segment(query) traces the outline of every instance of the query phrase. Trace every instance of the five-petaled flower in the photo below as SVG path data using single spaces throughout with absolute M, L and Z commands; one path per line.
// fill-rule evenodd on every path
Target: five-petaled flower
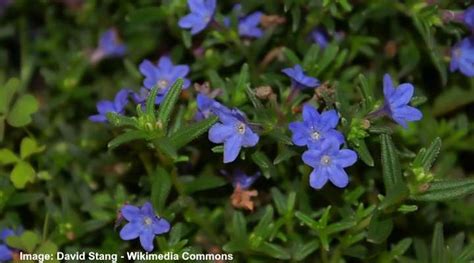
M 129 89 L 121 89 L 116 95 L 113 101 L 103 100 L 98 102 L 96 106 L 99 114 L 93 115 L 89 117 L 89 120 L 96 122 L 107 122 L 107 116 L 106 116 L 108 112 L 114 112 L 121 115 L 125 112 L 125 108 L 129 101 L 127 96 L 131 93 Z
M 151 203 L 147 202 L 140 208 L 132 205 L 124 205 L 121 209 L 121 215 L 129 222 L 124 226 L 120 232 L 120 237 L 124 240 L 130 240 L 139 238 L 141 245 L 146 251 L 150 252 L 154 249 L 153 241 L 156 235 L 158 235 L 169 232 L 170 228 L 170 223 L 166 220 L 157 216 L 154 211 Z
M 16 251 L 15 249 L 11 248 L 7 245 L 5 244 L 8 237 L 13 236 L 20 234 L 20 231 L 14 231 L 13 229 L 7 228 L 3 228 L 0 232 L 0 262 L 7 262 L 13 259 L 13 256 Z
M 116 29 L 109 29 L 101 35 L 99 42 L 98 48 L 94 50 L 91 56 L 91 62 L 96 63 L 101 60 L 108 57 L 118 57 L 123 56 L 126 52 L 126 46 L 119 41 L 118 33 L 117 33 Z
M 289 129 L 293 132 L 292 140 L 295 145 L 302 146 L 308 146 L 308 148 L 317 148 L 325 139 L 335 139 L 340 144 L 344 143 L 344 135 L 335 129 L 339 121 L 339 116 L 335 110 L 330 110 L 319 113 L 316 108 L 306 103 L 303 107 L 303 122 L 293 122 L 289 124 Z
M 219 118 L 219 122 L 212 126 L 209 131 L 209 139 L 211 142 L 224 144 L 224 163 L 233 162 L 237 157 L 242 147 L 253 147 L 258 143 L 259 137 L 256 133 L 252 131 L 251 127 L 249 126 L 243 113 L 236 109 L 229 110 L 227 109 L 218 109 L 213 111 Z
M 291 78 L 293 88 L 303 89 L 308 88 L 313 88 L 318 87 L 320 83 L 319 80 L 313 77 L 306 75 L 303 69 L 300 65 L 296 64 L 293 68 L 286 68 L 282 70 L 282 72 Z
M 191 34 L 194 35 L 200 32 L 206 28 L 213 19 L 215 13 L 216 5 L 216 0 L 188 0 L 188 5 L 190 9 L 191 13 L 183 17 L 179 21 L 179 27 L 186 29 L 191 29 Z
M 354 164 L 357 159 L 357 155 L 354 151 L 347 149 L 339 149 L 340 143 L 332 138 L 323 141 L 318 149 L 310 149 L 303 153 L 302 160 L 303 158 L 304 163 L 314 168 L 314 169 L 310 175 L 310 186 L 315 189 L 321 189 L 329 179 L 335 186 L 341 188 L 346 187 L 349 181 L 349 178 L 344 169 L 345 168 Z
M 408 105 L 412 97 L 414 92 L 414 88 L 412 84 L 408 83 L 404 83 L 400 84 L 397 88 L 394 88 L 391 78 L 388 74 L 385 74 L 383 81 L 383 91 L 385 99 L 385 103 L 383 107 L 384 113 L 390 117 L 396 122 L 405 128 L 407 127 L 407 121 L 416 121 L 420 120 L 423 116 L 421 112 L 417 109 Z
M 474 37 L 467 37 L 462 40 L 458 43 L 452 48 L 451 53 L 450 71 L 453 72 L 457 70 L 462 71 L 460 72 L 469 77 L 474 77 Z
M 156 84 L 159 88 L 156 103 L 159 104 L 164 97 L 171 86 L 173 84 L 180 78 L 183 78 L 183 89 L 189 88 L 190 84 L 190 80 L 185 78 L 189 72 L 189 66 L 185 65 L 174 65 L 170 58 L 167 56 L 162 56 L 159 60 L 157 64 L 155 65 L 148 60 L 144 60 L 139 66 L 139 70 L 145 77 L 143 83 L 144 87 L 151 90 Z
M 250 37 L 259 38 L 263 35 L 263 31 L 262 29 L 258 27 L 260 23 L 262 15 L 262 14 L 263 13 L 258 11 L 251 14 L 240 19 L 239 20 L 238 31 L 240 36 L 246 37 Z

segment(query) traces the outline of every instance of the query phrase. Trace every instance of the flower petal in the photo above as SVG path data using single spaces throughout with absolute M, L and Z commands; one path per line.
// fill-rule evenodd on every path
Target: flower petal
M 259 136 L 254 132 L 247 126 L 247 127 L 242 140 L 242 146 L 245 147 L 251 147 L 255 146 L 258 142 L 259 140 Z
M 140 210 L 138 207 L 131 205 L 124 205 L 121 209 L 121 213 L 124 218 L 130 222 L 138 220 L 141 216 L 140 214 Z
M 321 113 L 319 122 L 322 130 L 326 130 L 332 128 L 336 128 L 337 125 L 339 121 L 339 117 L 336 111 L 334 110 L 329 110 Z
M 321 173 L 321 169 L 315 169 L 311 172 L 310 177 L 310 186 L 315 189 L 320 189 L 325 185 L 328 180 L 327 174 L 322 172 Z
M 130 240 L 135 239 L 140 235 L 141 229 L 141 225 L 138 223 L 128 223 L 121 229 L 120 233 L 120 237 L 124 240 Z
M 305 104 L 303 107 L 303 111 L 302 113 L 303 119 L 306 124 L 315 125 L 319 120 L 321 115 L 320 114 L 317 110 L 316 108 L 309 104 Z
M 241 149 L 243 136 L 241 136 L 236 134 L 231 136 L 224 142 L 224 163 L 229 163 L 234 161 L 237 157 Z
M 0 247 L 0 262 L 6 262 L 12 260 L 12 254 L 13 254 L 11 250 L 5 245 L 1 244 Z
M 114 101 L 114 106 L 116 111 L 119 112 L 123 111 L 125 107 L 128 103 L 128 96 L 130 93 L 131 92 L 127 89 L 121 89 L 116 95 Z
M 383 80 L 383 92 L 385 97 L 387 98 L 391 97 L 394 91 L 395 91 L 393 85 L 391 78 L 389 74 L 385 74 Z
M 153 250 L 154 246 L 153 242 L 155 236 L 152 230 L 153 229 L 147 229 L 147 230 L 142 232 L 140 235 L 140 241 L 141 245 L 146 251 L 150 252 Z
M 328 166 L 327 169 L 329 180 L 336 186 L 340 188 L 343 188 L 347 186 L 349 181 L 348 175 L 347 174 L 344 170 L 344 169 L 334 166 Z
M 150 202 L 146 202 L 141 208 L 140 211 L 142 215 L 145 215 L 150 217 L 154 217 L 156 216 L 152 205 Z
M 304 163 L 314 168 L 318 167 L 320 164 L 320 160 L 323 152 L 318 149 L 311 149 L 306 151 L 305 151 L 302 156 L 302 159 Z
M 161 234 L 169 232 L 171 226 L 169 222 L 163 218 L 158 218 L 156 222 L 153 224 L 153 228 L 154 234 L 158 235 Z
M 200 22 L 200 17 L 197 15 L 193 13 L 192 13 L 183 17 L 179 20 L 178 25 L 182 28 L 186 28 L 184 29 L 191 28 L 195 25 L 195 24 Z
M 113 103 L 111 101 L 103 100 L 101 101 L 99 101 L 96 106 L 97 106 L 97 109 L 100 114 L 105 114 L 109 112 L 115 112 L 115 108 Z
M 293 122 L 289 124 L 289 128 L 292 132 L 292 141 L 295 145 L 299 146 L 303 146 L 307 144 L 308 142 L 308 138 L 309 132 L 307 128 L 303 123 L 304 122 Z
M 357 161 L 357 155 L 354 151 L 347 149 L 341 149 L 338 154 L 334 157 L 333 162 L 339 166 L 344 168 L 352 165 Z
M 231 125 L 225 125 L 220 123 L 216 123 L 209 129 L 208 136 L 209 140 L 214 143 L 221 143 L 223 142 L 232 135 L 235 131 L 234 127 Z
M 409 102 L 412 97 L 414 92 L 414 88 L 412 84 L 406 83 L 402 83 L 404 84 L 399 85 L 395 91 L 392 95 L 392 97 L 390 100 L 392 108 L 393 107 L 395 107 L 403 105 L 409 103 Z

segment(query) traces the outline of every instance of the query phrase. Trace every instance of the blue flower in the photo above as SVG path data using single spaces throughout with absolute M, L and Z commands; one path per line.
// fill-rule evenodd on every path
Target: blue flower
M 261 174 L 262 173 L 258 172 L 251 176 L 249 176 L 239 169 L 235 169 L 233 173 L 232 178 L 232 184 L 234 188 L 237 188 L 239 185 L 241 189 L 245 190 L 249 189 L 260 176 Z
M 329 139 L 324 141 L 323 141 L 318 149 L 311 149 L 303 153 L 302 160 L 303 158 L 304 163 L 314 168 L 310 175 L 310 186 L 315 189 L 321 189 L 329 179 L 336 187 L 342 188 L 346 187 L 349 181 L 348 176 L 344 169 L 354 164 L 357 159 L 357 155 L 354 151 L 347 149 L 339 149 L 340 144 L 335 140 Z
M 407 105 L 410 101 L 412 97 L 414 92 L 414 88 L 412 84 L 408 83 L 402 83 L 395 89 L 392 82 L 391 77 L 387 74 L 384 75 L 383 91 L 385 99 L 385 103 L 383 109 L 387 115 L 391 117 L 397 123 L 406 128 L 407 126 L 407 121 L 419 121 L 422 117 L 422 113 L 417 109 L 413 107 Z
M 339 116 L 335 110 L 330 110 L 320 113 L 312 106 L 306 103 L 303 107 L 303 122 L 293 122 L 289 124 L 289 129 L 293 132 L 292 140 L 295 145 L 302 146 L 308 146 L 308 148 L 317 148 L 321 143 L 327 139 L 335 139 L 340 144 L 344 143 L 344 135 L 335 129 L 339 121 Z
M 169 232 L 170 228 L 170 223 L 166 220 L 157 216 L 153 210 L 151 203 L 147 202 L 140 208 L 130 205 L 123 206 L 121 210 L 121 215 L 129 222 L 124 226 L 120 232 L 120 237 L 124 240 L 130 240 L 139 238 L 141 245 L 146 251 L 150 252 L 154 249 L 153 241 L 156 235 L 158 235 Z
M 211 142 L 224 144 L 224 163 L 233 162 L 237 157 L 242 147 L 253 147 L 259 142 L 259 136 L 251 130 L 250 126 L 248 125 L 244 114 L 236 109 L 230 110 L 225 108 L 214 110 L 214 112 L 219 118 L 219 122 L 212 126 L 209 131 L 209 139 Z
M 314 43 L 318 44 L 321 48 L 326 48 L 329 43 L 329 37 L 325 30 L 321 28 L 315 28 L 311 33 L 311 37 Z
M 125 111 L 125 108 L 129 101 L 128 100 L 128 95 L 130 94 L 130 90 L 126 89 L 121 89 L 116 95 L 114 101 L 103 100 L 98 102 L 96 106 L 99 114 L 93 115 L 89 117 L 89 121 L 90 120 L 94 122 L 107 122 L 107 119 L 106 114 L 109 112 L 114 112 L 123 115 Z
M 292 86 L 299 89 L 312 88 L 319 86 L 320 83 L 319 80 L 313 77 L 309 76 L 306 75 L 301 66 L 297 64 L 292 68 L 286 68 L 281 71 L 289 77 L 290 77 L 292 82 Z
M 471 6 L 463 12 L 463 20 L 466 25 L 471 29 L 474 29 L 474 6 Z
M 239 22 L 238 29 L 239 35 L 245 37 L 249 37 L 260 38 L 263 34 L 263 30 L 257 26 L 260 24 L 260 21 L 263 13 L 258 11 L 240 19 Z
M 114 29 L 109 29 L 101 35 L 98 48 L 94 51 L 91 57 L 91 61 L 94 63 L 108 57 L 120 57 L 126 54 L 126 46 L 119 41 L 118 32 Z
M 201 93 L 199 93 L 196 99 L 198 111 L 195 116 L 195 119 L 199 121 L 208 118 L 215 112 L 220 110 L 222 111 L 226 111 L 230 112 L 231 111 L 215 100 L 210 98 L 207 96 Z
M 3 228 L 0 232 L 0 262 L 6 262 L 12 260 L 13 256 L 13 255 L 16 251 L 5 244 L 7 237 L 12 236 L 18 235 L 22 232 L 20 231 L 14 231 L 13 229 L 7 228 Z
M 462 71 L 460 72 L 469 77 L 474 77 L 474 37 L 469 37 L 463 39 L 452 48 L 451 54 L 450 71 L 453 72 L 457 70 Z
M 213 19 L 216 7 L 216 0 L 188 0 L 188 5 L 191 11 L 191 13 L 183 17 L 179 21 L 179 27 L 186 29 L 191 29 L 191 34 L 194 35 L 204 30 Z

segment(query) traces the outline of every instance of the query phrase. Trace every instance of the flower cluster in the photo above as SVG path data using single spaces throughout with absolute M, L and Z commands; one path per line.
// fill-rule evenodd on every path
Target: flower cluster
M 303 122 L 293 122 L 289 124 L 289 128 L 292 132 L 292 140 L 295 145 L 302 146 L 307 146 L 308 150 L 304 152 L 302 158 L 304 163 L 314 168 L 313 172 L 310 175 L 310 185 L 315 189 L 321 189 L 329 179 L 335 186 L 342 188 L 348 185 L 349 179 L 343 168 L 350 166 L 356 162 L 357 156 L 354 151 L 347 149 L 340 150 L 340 145 L 344 143 L 344 135 L 335 129 L 339 121 L 339 116 L 335 110 L 331 110 L 320 113 L 312 105 L 306 104 L 303 107 Z

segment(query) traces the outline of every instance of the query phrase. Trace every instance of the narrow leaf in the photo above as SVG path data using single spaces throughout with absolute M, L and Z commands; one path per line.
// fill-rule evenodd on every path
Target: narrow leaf
M 146 115 L 147 115 L 154 119 L 155 117 L 155 105 L 156 97 L 160 88 L 158 85 L 155 85 L 149 93 L 146 102 Z
M 454 199 L 462 197 L 474 193 L 474 179 L 465 179 L 463 180 L 445 180 L 435 181 L 431 184 L 429 189 L 425 192 L 421 194 L 415 195 L 410 198 L 420 201 L 441 201 Z
M 195 139 L 209 130 L 209 128 L 219 119 L 215 116 L 212 116 L 204 120 L 193 124 L 192 124 L 179 130 L 175 133 L 170 136 L 169 138 L 172 144 L 178 149 L 184 146 Z
M 182 89 L 183 83 L 183 79 L 180 78 L 174 83 L 167 93 L 164 99 L 161 103 L 160 107 L 158 111 L 158 120 L 161 124 L 164 130 L 166 131 L 170 118 L 171 114 L 176 103 L 179 97 L 179 95 Z
M 440 138 L 438 137 L 434 139 L 434 140 L 423 155 L 423 157 L 421 161 L 424 169 L 427 171 L 430 169 L 433 163 L 436 159 L 440 151 L 442 142 Z
M 109 149 L 113 149 L 125 143 L 135 140 L 145 139 L 149 136 L 146 132 L 138 130 L 130 130 L 116 137 L 108 143 L 108 147 Z
M 446 262 L 445 259 L 446 256 L 444 243 L 443 226 L 441 223 L 436 223 L 433 235 L 432 243 L 431 248 L 431 258 L 433 263 L 441 263 Z
M 381 143 L 381 152 L 383 176 L 383 179 L 386 190 L 387 193 L 394 190 L 395 186 L 399 184 L 403 183 L 402 174 L 400 169 L 400 165 L 397 153 L 394 146 L 390 135 L 386 134 L 380 135 Z
M 158 167 L 152 179 L 151 192 L 151 198 L 154 206 L 159 213 L 163 213 L 166 201 L 170 192 L 171 188 L 171 179 L 169 174 L 166 170 L 161 167 Z

